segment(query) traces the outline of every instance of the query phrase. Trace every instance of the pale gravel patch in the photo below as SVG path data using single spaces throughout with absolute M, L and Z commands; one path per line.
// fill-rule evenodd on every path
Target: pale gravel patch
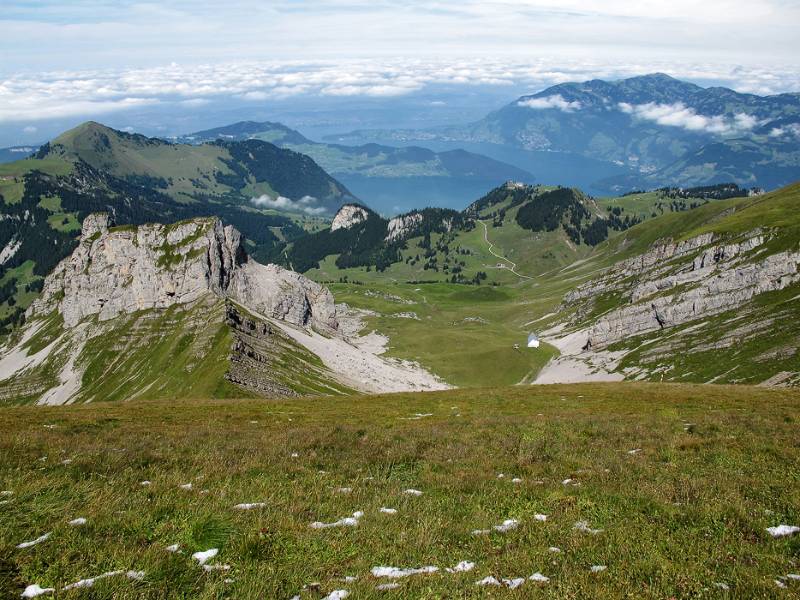
M 326 337 L 316 332 L 297 328 L 279 321 L 269 320 L 285 333 L 319 357 L 328 369 L 337 376 L 341 383 L 362 391 L 375 393 L 386 392 L 425 391 L 452 388 L 448 384 L 413 361 L 382 357 L 387 348 L 388 338 L 375 334 L 346 339 L 339 337 Z

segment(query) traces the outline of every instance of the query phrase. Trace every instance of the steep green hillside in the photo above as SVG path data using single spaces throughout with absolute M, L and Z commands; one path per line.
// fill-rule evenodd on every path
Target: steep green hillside
M 17 599 L 28 584 L 57 589 L 57 597 L 128 598 L 153 597 L 318 598 L 345 589 L 352 598 L 647 598 L 787 598 L 796 596 L 798 536 L 772 537 L 767 528 L 800 524 L 800 484 L 796 475 L 800 454 L 797 442 L 798 394 L 791 392 L 742 387 L 624 384 L 497 388 L 354 398 L 218 401 L 199 399 L 119 403 L 51 408 L 14 407 L 0 411 L 0 479 L 4 495 L 0 518 L 0 589 Z M 403 569 L 430 566 L 438 570 L 397 579 L 394 592 L 375 589 L 393 580 L 371 574 L 379 566 Z M 68 585 L 116 569 L 124 573 L 98 580 L 92 588 L 61 592 Z M 521 578 L 519 589 L 475 584 L 491 575 L 499 580 Z M 331 523 L 361 511 L 354 525 L 316 529 L 310 523 Z M 192 554 L 217 549 L 204 571 Z M 14 547 L 47 533 L 49 538 L 29 548 Z M 492 529 L 513 518 L 503 532 Z M 464 560 L 473 564 L 448 572 Z M 535 572 L 547 579 L 528 580 Z
M 575 354 L 575 343 L 590 345 L 576 355 L 577 359 L 631 378 L 699 382 L 762 383 L 793 385 L 800 383 L 800 331 L 797 299 L 800 295 L 800 221 L 797 216 L 800 205 L 800 183 L 765 195 L 718 200 L 685 212 L 667 214 L 640 224 L 597 247 L 587 261 L 568 267 L 554 276 L 568 283 L 562 286 L 564 297 L 560 310 L 542 321 L 542 326 L 562 323 L 555 339 L 570 332 L 573 340 L 571 354 Z

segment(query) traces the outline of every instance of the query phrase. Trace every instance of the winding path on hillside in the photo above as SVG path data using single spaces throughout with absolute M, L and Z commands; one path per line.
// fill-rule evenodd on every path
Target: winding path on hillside
M 488 246 L 488 249 L 491 254 L 497 258 L 511 264 L 511 268 L 506 266 L 502 267 L 510 271 L 518 277 L 532 280 L 535 278 L 521 274 L 516 271 L 517 264 L 506 257 L 496 253 L 494 250 L 494 244 L 488 239 L 488 228 L 486 224 L 483 220 L 477 219 L 476 220 L 483 225 L 484 231 L 484 239 Z

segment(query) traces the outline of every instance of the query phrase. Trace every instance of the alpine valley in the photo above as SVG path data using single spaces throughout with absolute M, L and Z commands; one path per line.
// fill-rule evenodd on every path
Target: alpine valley
M 244 2 L 7 0 L 0 16 L 0 155 L 0 599 L 82 600 L 717 599 L 800 598 L 800 81 L 797 0 L 674 2 L 419 2 Z

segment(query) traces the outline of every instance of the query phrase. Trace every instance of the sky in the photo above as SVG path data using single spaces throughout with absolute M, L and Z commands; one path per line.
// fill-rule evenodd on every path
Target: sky
M 132 0 L 3 0 L 0 23 L 0 141 L 34 142 L 57 126 L 81 119 L 171 111 L 203 111 L 212 104 L 248 105 L 314 98 L 324 107 L 349 98 L 391 103 L 447 87 L 447 103 L 459 89 L 471 93 L 481 89 L 494 99 L 499 89 L 508 91 L 507 101 L 558 82 L 595 78 L 615 78 L 658 71 L 701 83 L 712 83 L 761 94 L 800 90 L 800 0 L 603 0 L 457 0 L 324 0 L 320 1 L 174 0 L 143 2 Z

